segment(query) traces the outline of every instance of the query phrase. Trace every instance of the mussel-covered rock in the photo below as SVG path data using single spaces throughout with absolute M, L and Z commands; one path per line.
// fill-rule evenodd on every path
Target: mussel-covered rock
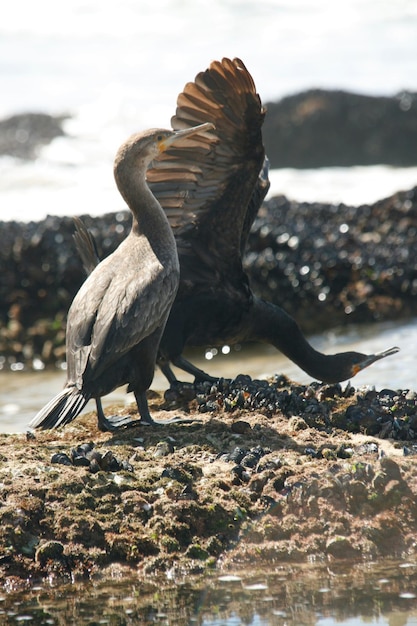
M 53 454 L 51 458 L 51 463 L 77 467 L 84 467 L 88 468 L 90 472 L 95 473 L 102 471 L 116 472 L 120 470 L 133 471 L 132 465 L 128 462 L 124 460 L 120 462 L 115 456 L 112 451 L 108 450 L 104 454 L 97 450 L 93 442 L 90 442 L 81 444 L 76 447 L 71 449 L 70 456 L 66 453 L 60 452 Z

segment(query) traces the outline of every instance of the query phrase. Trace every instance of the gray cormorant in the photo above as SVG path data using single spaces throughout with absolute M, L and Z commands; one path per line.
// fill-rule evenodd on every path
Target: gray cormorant
M 99 399 L 124 383 L 134 392 L 141 422 L 155 423 L 149 412 L 146 393 L 152 382 L 158 345 L 179 284 L 179 264 L 175 240 L 166 216 L 146 183 L 145 172 L 151 161 L 175 143 L 186 146 L 190 136 L 199 133 L 201 141 L 207 144 L 211 141 L 207 132 L 212 129 L 212 124 L 203 124 L 194 128 L 178 131 L 156 129 L 132 136 L 121 146 L 115 158 L 114 173 L 118 189 L 133 213 L 131 232 L 114 252 L 94 268 L 76 295 L 68 312 L 66 341 L 67 363 L 67 381 L 65 387 L 32 420 L 30 427 L 48 429 L 67 424 L 79 414 L 91 397 L 97 399 L 98 428 L 111 431 L 119 425 L 117 418 L 105 418 Z

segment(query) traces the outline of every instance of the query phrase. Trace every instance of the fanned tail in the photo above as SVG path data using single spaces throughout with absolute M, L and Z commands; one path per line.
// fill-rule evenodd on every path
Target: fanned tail
M 44 406 L 28 425 L 32 428 L 47 429 L 53 429 L 64 425 L 70 422 L 77 417 L 87 403 L 90 397 L 83 394 L 84 393 L 75 387 L 66 387 Z

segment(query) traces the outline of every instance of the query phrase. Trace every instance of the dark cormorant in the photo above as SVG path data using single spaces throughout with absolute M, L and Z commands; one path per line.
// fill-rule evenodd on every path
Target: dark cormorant
M 134 135 L 121 146 L 115 158 L 114 173 L 118 189 L 134 215 L 131 230 L 127 237 L 113 253 L 94 268 L 75 297 L 68 313 L 66 342 L 67 356 L 67 381 L 64 389 L 45 406 L 33 419 L 30 426 L 44 429 L 58 427 L 71 421 L 79 414 L 91 397 L 97 400 L 98 425 L 103 430 L 112 430 L 119 425 L 116 419 L 105 419 L 100 398 L 126 382 L 134 393 L 142 422 L 154 423 L 148 408 L 146 393 L 152 382 L 158 346 L 179 283 L 179 265 L 175 239 L 165 214 L 146 183 L 145 172 L 150 162 L 175 143 L 187 146 L 188 136 L 200 133 L 201 142 L 208 145 L 211 140 L 206 131 L 213 129 L 210 123 L 186 130 L 172 131 L 157 129 Z
M 252 77 L 240 59 L 214 61 L 207 70 L 198 74 L 194 82 L 188 83 L 178 97 L 176 114 L 172 120 L 172 128 L 183 129 L 204 121 L 213 122 L 218 140 L 207 159 L 202 146 L 188 153 L 174 146 L 155 161 L 147 174 L 151 189 L 163 207 L 174 230 L 180 263 L 180 285 L 160 343 L 158 363 L 171 384 L 177 382 L 169 362 L 201 379 L 213 379 L 181 356 L 185 346 L 212 346 L 256 341 L 272 344 L 312 377 L 322 382 L 332 383 L 349 379 L 373 362 L 398 351 L 396 347 L 371 356 L 350 351 L 329 356 L 318 352 L 307 342 L 295 320 L 280 307 L 256 297 L 250 289 L 248 278 L 242 266 L 242 258 L 251 226 L 269 187 L 262 135 L 262 126 L 265 112 Z
M 175 145 L 154 161 L 147 174 L 150 187 L 166 213 L 174 232 L 180 263 L 180 285 L 161 340 L 157 361 L 171 385 L 177 382 L 170 363 L 194 375 L 197 379 L 216 380 L 182 357 L 184 346 L 210 346 L 256 341 L 272 344 L 312 377 L 322 382 L 332 383 L 347 380 L 376 361 L 399 350 L 395 347 L 373 355 L 350 352 L 326 355 L 315 350 L 304 337 L 296 321 L 281 308 L 255 296 L 250 288 L 247 275 L 242 266 L 242 258 L 252 223 L 269 187 L 267 168 L 262 138 L 262 125 L 265 113 L 251 76 L 240 59 L 225 59 L 213 62 L 207 70 L 198 74 L 194 82 L 188 83 L 178 97 L 176 114 L 172 120 L 172 128 L 183 129 L 204 121 L 213 122 L 218 140 L 208 155 L 204 142 L 195 135 L 192 148 L 186 150 Z M 94 254 L 93 248 L 86 246 L 83 255 L 91 258 Z

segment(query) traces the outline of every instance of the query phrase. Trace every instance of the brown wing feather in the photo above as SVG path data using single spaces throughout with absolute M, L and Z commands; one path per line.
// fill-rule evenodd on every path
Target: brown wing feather
M 228 265 L 240 260 L 241 240 L 248 204 L 263 164 L 264 154 L 261 130 L 265 112 L 263 108 L 252 77 L 240 59 L 214 61 L 207 70 L 198 74 L 193 82 L 188 83 L 178 97 L 176 113 L 171 122 L 174 129 L 184 129 L 209 120 L 215 125 L 215 130 L 192 136 L 163 153 L 147 172 L 147 178 L 151 188 L 167 215 L 175 234 L 179 251 L 184 247 L 195 247 L 205 259 L 211 258 L 214 265 Z

